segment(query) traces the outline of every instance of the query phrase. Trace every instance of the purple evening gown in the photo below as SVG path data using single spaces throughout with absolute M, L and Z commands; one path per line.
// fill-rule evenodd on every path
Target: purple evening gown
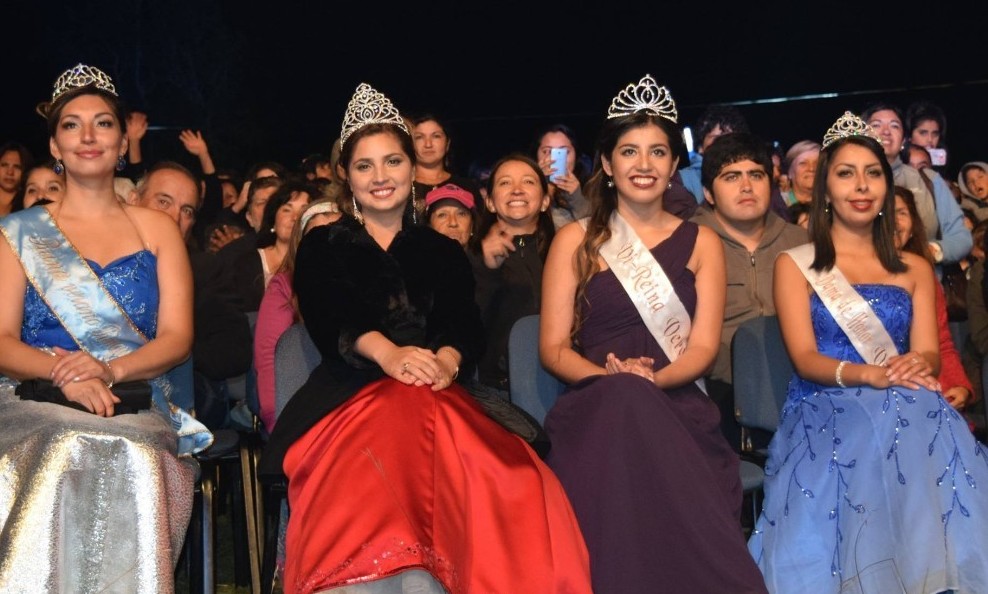
M 553 444 L 548 463 L 558 475 L 574 507 L 590 553 L 592 582 L 596 594 L 653 594 L 657 592 L 742 593 L 766 592 L 763 580 L 746 547 L 739 520 L 742 497 L 737 457 L 720 432 L 718 407 L 694 384 L 664 391 L 643 378 L 630 374 L 592 376 L 568 387 L 547 416 L 546 427 Z M 646 327 L 615 275 L 609 270 L 594 275 L 587 288 L 578 346 L 584 356 L 602 367 L 609 351 L 621 358 L 648 356 L 654 358 L 658 369 L 669 361 Z M 651 250 L 668 275 L 687 310 L 693 316 L 696 305 L 695 277 L 686 267 L 697 239 L 698 226 L 685 221 L 663 242 Z

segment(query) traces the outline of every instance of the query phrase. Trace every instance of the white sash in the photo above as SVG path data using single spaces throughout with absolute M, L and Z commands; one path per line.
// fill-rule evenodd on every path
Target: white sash
M 805 244 L 786 251 L 796 264 L 839 326 L 846 334 L 862 359 L 869 364 L 884 366 L 889 358 L 899 354 L 893 341 L 881 321 L 867 302 L 851 285 L 840 270 L 835 266 L 828 272 L 820 272 L 812 269 L 811 265 L 815 257 L 815 250 L 813 244 Z
M 691 318 L 664 270 L 623 217 L 615 209 L 609 219 L 610 239 L 601 246 L 599 252 L 619 281 L 636 308 L 644 323 L 670 361 L 674 362 L 686 350 L 691 329 Z M 706 394 L 705 384 L 702 377 L 694 382 Z M 580 219 L 580 224 L 586 229 L 587 219 Z

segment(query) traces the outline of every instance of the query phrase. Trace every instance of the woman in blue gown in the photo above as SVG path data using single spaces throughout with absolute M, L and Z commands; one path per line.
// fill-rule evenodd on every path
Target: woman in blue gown
M 79 64 L 59 78 L 51 104 L 46 104 L 52 154 L 66 174 L 66 190 L 61 202 L 27 209 L 0 220 L 0 407 L 0 585 L 1 592 L 115 592 L 167 594 L 174 591 L 173 574 L 191 512 L 195 464 L 186 456 L 212 441 L 206 429 L 168 402 L 170 386 L 163 374 L 188 356 L 192 338 L 192 283 L 185 247 L 174 222 L 158 211 L 119 203 L 113 188 L 114 173 L 127 149 L 123 115 L 111 79 L 99 70 Z M 126 415 L 121 383 L 146 379 L 152 403 L 134 404 Z M 36 401 L 17 398 L 30 385 L 49 397 Z
M 892 174 L 878 139 L 863 121 L 847 113 L 827 132 L 817 171 L 810 225 L 812 243 L 780 255 L 775 268 L 775 301 L 786 346 L 795 368 L 779 428 L 773 439 L 766 468 L 765 505 L 748 545 L 773 593 L 890 593 L 984 592 L 988 579 L 988 457 L 963 420 L 940 395 L 935 373 L 939 365 L 933 269 L 923 257 L 895 251 Z

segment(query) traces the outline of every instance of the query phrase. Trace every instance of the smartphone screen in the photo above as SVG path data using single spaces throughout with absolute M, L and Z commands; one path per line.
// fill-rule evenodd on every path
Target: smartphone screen
M 550 149 L 551 166 L 554 171 L 550 177 L 550 181 L 555 181 L 555 178 L 560 175 L 565 175 L 567 172 L 567 163 L 568 149 L 565 147 L 554 147 Z
M 946 165 L 947 158 L 946 149 L 938 148 L 927 148 L 928 153 L 930 154 L 931 160 L 931 164 L 934 166 L 941 166 Z

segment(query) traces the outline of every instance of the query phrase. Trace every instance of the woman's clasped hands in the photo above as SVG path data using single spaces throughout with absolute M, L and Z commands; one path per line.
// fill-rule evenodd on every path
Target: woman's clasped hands
M 649 357 L 634 357 L 622 360 L 613 353 L 608 353 L 605 364 L 605 368 L 610 376 L 619 373 L 631 373 L 644 378 L 650 381 L 654 381 L 654 359 Z
M 381 366 L 387 375 L 407 385 L 421 386 L 430 385 L 433 391 L 438 391 L 449 387 L 455 379 L 458 371 L 458 364 L 452 355 L 441 350 L 434 352 L 426 348 L 411 346 L 403 346 L 394 348 L 383 360 Z
M 120 403 L 120 399 L 112 393 L 108 387 L 115 379 L 109 365 L 93 357 L 85 351 L 69 351 L 55 346 L 54 353 L 57 360 L 50 373 L 50 379 L 56 387 L 60 388 L 67 399 L 81 404 L 89 411 L 99 416 L 110 417 L 114 415 L 114 404 Z

